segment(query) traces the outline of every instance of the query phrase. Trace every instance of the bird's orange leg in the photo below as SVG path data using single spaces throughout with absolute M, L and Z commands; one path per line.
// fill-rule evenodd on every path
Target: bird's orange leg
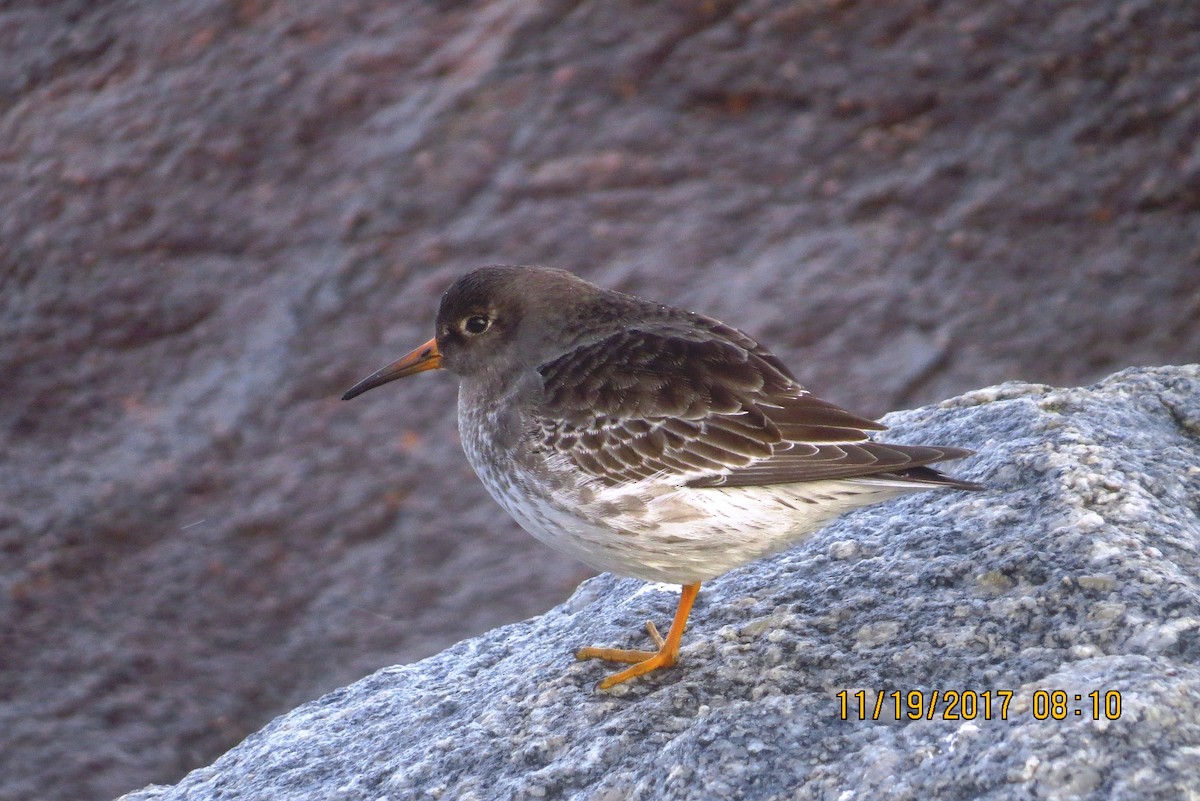
M 618 684 L 661 668 L 673 666 L 677 661 L 682 635 L 691 609 L 700 589 L 700 582 L 683 586 L 679 604 L 671 627 L 664 641 L 652 622 L 647 622 L 647 630 L 658 646 L 659 651 L 628 650 L 608 648 L 585 647 L 577 651 L 575 655 L 578 660 L 593 659 L 632 663 L 631 667 L 605 678 L 598 685 L 598 689 L 608 689 Z

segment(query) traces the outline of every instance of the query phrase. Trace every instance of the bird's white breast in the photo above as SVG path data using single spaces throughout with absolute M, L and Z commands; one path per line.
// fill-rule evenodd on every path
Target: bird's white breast
M 654 478 L 607 487 L 581 473 L 564 455 L 543 456 L 530 453 L 519 444 L 507 446 L 484 434 L 504 426 L 499 405 L 466 405 L 459 396 L 460 433 L 469 462 L 493 498 L 533 537 L 599 570 L 648 580 L 682 584 L 703 581 L 799 542 L 843 512 L 925 487 L 897 485 L 870 479 L 835 480 L 733 488 L 712 487 L 694 488 Z

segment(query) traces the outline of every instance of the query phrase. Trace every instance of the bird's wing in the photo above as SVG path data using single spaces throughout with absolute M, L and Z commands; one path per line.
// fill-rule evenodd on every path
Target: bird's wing
M 703 329 L 690 325 L 631 328 L 577 348 L 539 368 L 544 392 L 535 414 L 534 446 L 545 453 L 566 455 L 579 469 L 609 485 L 655 476 L 691 486 L 741 486 L 800 482 L 904 471 L 968 453 L 962 449 L 881 444 L 869 441 L 866 431 L 887 428 L 814 397 L 797 384 L 778 359 L 741 332 L 702 317 Z M 941 475 L 929 469 L 925 480 Z

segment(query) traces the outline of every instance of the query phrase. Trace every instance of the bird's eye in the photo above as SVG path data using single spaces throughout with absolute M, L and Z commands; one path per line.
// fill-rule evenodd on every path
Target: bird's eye
M 487 316 L 477 315 L 467 318 L 464 324 L 464 330 L 468 333 L 476 335 L 481 334 L 488 330 L 492 322 Z

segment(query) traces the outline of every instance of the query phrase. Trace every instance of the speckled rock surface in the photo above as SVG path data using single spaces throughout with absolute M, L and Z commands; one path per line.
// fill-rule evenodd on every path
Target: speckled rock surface
M 898 439 L 954 442 L 979 449 L 957 472 L 990 485 L 988 492 L 917 496 L 850 514 L 798 548 L 705 584 L 676 668 L 602 694 L 592 689 L 604 666 L 571 661 L 570 650 L 580 644 L 641 644 L 644 615 L 666 621 L 675 601 L 675 589 L 601 576 L 586 583 L 568 602 L 540 617 L 492 631 L 416 664 L 383 670 L 279 718 L 217 761 L 173 787 L 149 787 L 123 801 L 237 799 L 628 799 L 1163 799 L 1195 798 L 1200 788 L 1200 379 L 1200 366 L 1126 370 L 1093 386 L 1074 390 L 1010 383 L 888 418 Z M 947 691 L 992 693 L 992 703 L 969 719 L 948 719 Z M 925 711 L 940 692 L 932 719 L 896 717 L 892 692 L 919 692 Z M 878 719 L 858 720 L 857 691 L 872 719 L 878 692 L 884 695 Z M 1038 702 L 1041 691 L 1065 693 L 1062 709 Z M 842 720 L 841 691 L 849 693 L 849 720 Z M 1095 715 L 1091 693 L 1099 693 L 1102 713 Z

